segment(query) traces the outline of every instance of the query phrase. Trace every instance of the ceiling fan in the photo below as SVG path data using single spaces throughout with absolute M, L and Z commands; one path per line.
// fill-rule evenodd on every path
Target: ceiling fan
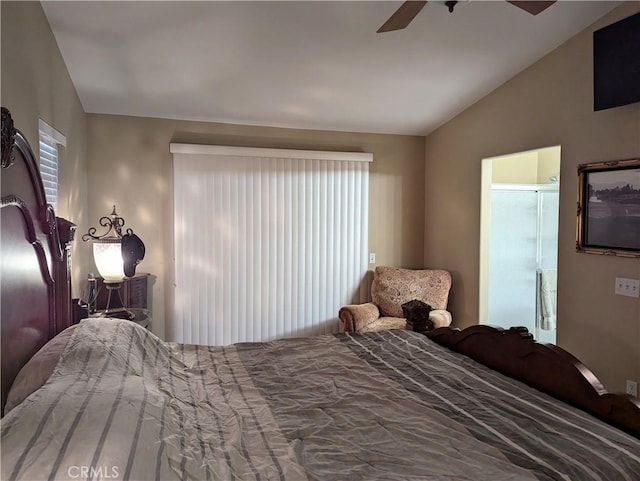
M 428 2 L 426 1 L 416 1 L 410 0 L 403 3 L 394 13 L 377 31 L 377 33 L 399 30 L 406 28 L 409 24 Z M 555 1 L 507 1 L 511 4 L 533 15 L 537 15 L 555 3 Z M 444 1 L 445 4 L 451 13 L 458 1 Z

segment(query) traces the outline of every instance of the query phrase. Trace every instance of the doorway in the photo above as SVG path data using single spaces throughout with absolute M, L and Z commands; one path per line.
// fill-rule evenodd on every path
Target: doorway
M 560 146 L 541 149 L 498 157 L 483 159 L 482 178 L 480 273 L 480 323 L 507 328 L 513 326 L 525 326 L 539 342 L 556 343 L 556 307 L 558 224 L 560 172 Z

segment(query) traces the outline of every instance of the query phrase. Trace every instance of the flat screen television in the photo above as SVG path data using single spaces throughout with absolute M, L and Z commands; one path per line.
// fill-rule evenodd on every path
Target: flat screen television
M 640 12 L 629 17 L 593 32 L 594 104 L 594 110 L 597 111 L 630 104 L 640 101 Z

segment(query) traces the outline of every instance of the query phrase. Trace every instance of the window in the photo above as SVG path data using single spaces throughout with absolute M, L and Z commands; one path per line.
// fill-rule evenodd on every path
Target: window
M 39 119 L 39 149 L 40 155 L 39 166 L 44 187 L 47 202 L 52 205 L 55 211 L 57 211 L 58 182 L 58 170 L 59 148 L 61 146 L 66 147 L 66 137 L 43 121 Z
M 316 335 L 339 331 L 340 323 L 337 314 L 342 305 L 366 302 L 366 289 L 360 289 L 368 269 L 368 232 L 369 164 L 372 153 L 309 151 L 181 144 L 172 143 L 174 173 L 175 313 L 167 327 L 167 338 L 178 342 L 207 345 L 224 345 L 236 342 L 264 341 L 284 337 Z

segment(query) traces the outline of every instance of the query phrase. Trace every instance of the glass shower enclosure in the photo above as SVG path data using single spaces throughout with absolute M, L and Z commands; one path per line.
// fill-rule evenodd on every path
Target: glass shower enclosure
M 491 188 L 491 223 L 489 260 L 488 323 L 499 327 L 525 326 L 538 341 L 556 343 L 556 305 L 559 191 L 558 184 L 493 184 Z

